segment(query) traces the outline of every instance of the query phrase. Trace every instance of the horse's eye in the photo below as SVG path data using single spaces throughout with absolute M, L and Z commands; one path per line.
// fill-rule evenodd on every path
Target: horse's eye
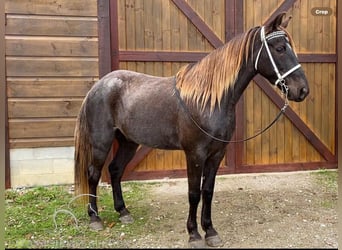
M 280 46 L 276 48 L 276 51 L 280 53 L 285 52 L 286 48 L 285 46 Z

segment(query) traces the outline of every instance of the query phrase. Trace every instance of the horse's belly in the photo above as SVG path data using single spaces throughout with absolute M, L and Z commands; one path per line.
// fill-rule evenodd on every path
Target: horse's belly
M 158 119 L 149 119 L 152 117 L 140 117 L 139 115 L 130 117 L 127 121 L 120 124 L 118 128 L 126 137 L 126 138 L 139 144 L 154 148 L 165 149 L 180 149 L 180 145 L 178 135 L 176 130 L 176 126 L 169 121 L 162 118 Z
M 172 133 L 168 133 L 159 127 L 149 126 L 143 126 L 139 125 L 138 124 L 139 128 L 125 129 L 120 129 L 122 133 L 126 136 L 126 138 L 135 142 L 138 144 L 143 145 L 154 148 L 165 149 L 180 149 L 180 145 L 178 141 L 177 136 Z

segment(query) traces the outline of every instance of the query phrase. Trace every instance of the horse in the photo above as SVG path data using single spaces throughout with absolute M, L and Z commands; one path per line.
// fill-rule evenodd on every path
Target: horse
M 186 225 L 190 247 L 221 246 L 223 242 L 213 225 L 211 215 L 211 208 L 217 171 L 235 127 L 235 108 L 236 104 L 253 77 L 260 74 L 284 93 L 288 101 L 302 102 L 309 93 L 309 86 L 304 72 L 299 63 L 292 39 L 286 28 L 291 17 L 286 18 L 286 12 L 277 15 L 269 24 L 254 27 L 236 36 L 198 61 L 184 66 L 172 77 L 159 77 L 127 70 L 114 70 L 97 81 L 88 92 L 82 104 L 77 118 L 75 130 L 75 160 L 74 173 L 76 194 L 89 194 L 89 201 L 87 211 L 90 218 L 90 227 L 94 230 L 103 230 L 103 224 L 98 212 L 96 194 L 103 166 L 114 140 L 118 141 L 118 149 L 108 167 L 110 175 L 115 212 L 118 212 L 121 223 L 132 223 L 134 218 L 126 207 L 122 193 L 121 180 L 125 167 L 133 157 L 139 145 L 166 150 L 183 150 L 186 158 L 187 170 L 189 211 Z M 204 240 L 198 230 L 196 215 L 201 198 L 202 202 L 200 225 L 205 233 Z

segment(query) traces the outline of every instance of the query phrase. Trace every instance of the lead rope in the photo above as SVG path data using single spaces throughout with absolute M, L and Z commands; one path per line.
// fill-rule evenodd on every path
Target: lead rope
M 225 143 L 235 143 L 244 142 L 252 139 L 263 133 L 269 129 L 274 123 L 278 121 L 281 116 L 285 111 L 288 105 L 288 100 L 287 98 L 288 90 L 289 89 L 285 88 L 285 98 L 284 105 L 273 121 L 266 127 L 254 135 L 250 137 L 244 139 L 238 140 L 225 140 L 214 136 L 209 133 L 201 127 L 198 123 L 193 117 L 182 99 L 178 90 L 175 85 L 175 93 L 180 102 L 181 105 L 192 121 L 196 126 L 199 129 L 205 134 L 209 137 L 217 141 Z

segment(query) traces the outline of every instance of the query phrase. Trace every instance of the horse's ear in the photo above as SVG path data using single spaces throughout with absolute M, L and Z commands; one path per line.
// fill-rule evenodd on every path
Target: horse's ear
M 270 24 L 268 24 L 266 30 L 270 32 L 272 31 L 279 30 L 279 27 L 285 28 L 287 27 L 289 22 L 292 18 L 292 16 L 290 16 L 285 19 L 283 18 L 286 16 L 286 12 L 281 12 L 283 13 L 278 14 Z
M 288 28 L 287 27 L 289 23 L 292 18 L 292 16 L 288 16 L 285 20 L 283 20 L 280 26 L 284 28 Z

